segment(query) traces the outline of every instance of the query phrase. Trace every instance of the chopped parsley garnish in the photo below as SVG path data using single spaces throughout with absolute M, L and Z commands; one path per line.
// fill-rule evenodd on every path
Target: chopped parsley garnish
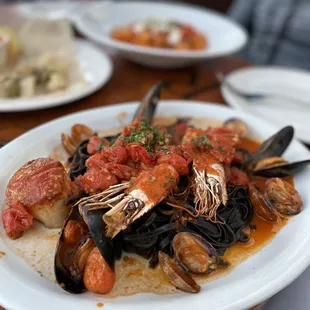
M 151 178 L 147 181 L 151 183 L 152 183 L 156 182 L 156 178 L 154 177 Z
M 101 143 L 100 144 L 97 148 L 97 150 L 102 150 L 104 147 L 104 143 L 103 142 Z
M 194 144 L 198 147 L 209 146 L 211 147 L 212 145 L 209 139 L 208 140 L 208 135 L 206 134 L 204 135 L 202 135 L 197 138 L 191 140 L 193 144 Z
M 141 120 L 139 123 L 138 128 L 133 128 L 132 127 L 130 136 L 126 137 L 122 137 L 122 139 L 126 141 L 128 143 L 136 143 L 142 146 L 147 150 L 149 154 L 153 156 L 154 154 L 154 146 L 157 145 L 164 146 L 168 143 L 171 136 L 167 134 L 164 134 L 164 132 L 152 126 L 145 120 Z
M 219 150 L 222 154 L 224 150 L 224 147 L 220 145 L 219 146 L 215 146 L 214 149 Z

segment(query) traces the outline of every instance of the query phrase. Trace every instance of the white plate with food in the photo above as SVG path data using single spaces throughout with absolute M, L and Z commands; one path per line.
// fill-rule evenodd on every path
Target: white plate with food
M 206 302 L 210 309 L 232 310 L 246 309 L 265 300 L 286 286 L 301 274 L 310 263 L 310 236 L 308 225 L 310 217 L 309 168 L 309 151 L 293 138 L 293 128 L 288 126 L 279 131 L 277 127 L 250 115 L 213 104 L 178 100 L 160 101 L 151 125 L 154 106 L 147 104 L 157 102 L 161 84 L 157 84 L 138 111 L 136 102 L 94 109 L 66 116 L 31 130 L 0 150 L 0 160 L 6 163 L 0 173 L 1 190 L 0 200 L 3 205 L 0 248 L 0 303 L 10 309 L 52 309 L 106 307 L 113 309 L 172 309 L 205 308 Z M 268 142 L 258 149 L 260 142 L 268 138 Z M 146 117 L 132 122 L 143 112 Z M 256 175 L 268 175 L 269 179 L 260 178 Z
M 177 68 L 194 64 L 210 58 L 228 55 L 240 50 L 247 43 L 247 34 L 243 28 L 227 18 L 213 11 L 194 6 L 165 3 L 131 1 L 124 3 L 111 3 L 98 10 L 97 14 L 89 14 L 89 12 L 82 12 L 76 16 L 76 25 L 81 32 L 88 37 L 108 47 L 112 48 L 134 62 L 153 67 Z
M 253 68 L 247 68 L 234 71 L 226 77 L 227 82 L 238 90 L 250 93 L 255 93 L 268 94 L 268 97 L 262 100 L 248 101 L 235 94 L 226 84 L 222 84 L 221 90 L 224 97 L 228 104 L 237 109 L 256 115 L 274 123 L 279 126 L 283 126 L 289 123 L 293 125 L 296 130 L 296 136 L 306 143 L 310 143 L 310 132 L 308 122 L 310 115 L 310 101 L 309 99 L 310 93 L 309 89 L 310 77 L 309 73 L 305 71 L 279 67 L 257 67 Z
M 100 89 L 109 79 L 113 70 L 112 62 L 108 56 L 93 44 L 84 40 L 74 38 L 69 24 L 64 20 L 55 22 L 38 19 L 28 21 L 16 35 L 9 29 L 0 29 L 9 34 L 9 44 L 7 50 L 7 61 L 3 64 L 0 76 L 0 111 L 5 112 L 34 110 L 48 108 L 68 103 L 82 98 Z

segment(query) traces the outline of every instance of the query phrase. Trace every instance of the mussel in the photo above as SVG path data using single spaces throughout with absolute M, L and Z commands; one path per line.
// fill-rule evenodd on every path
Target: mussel
M 282 156 L 282 155 L 292 141 L 294 133 L 294 130 L 292 126 L 288 126 L 283 128 L 278 132 L 263 142 L 256 151 L 253 155 L 252 158 L 248 164 L 252 169 L 255 165 L 256 165 L 258 161 L 271 157 L 278 157 Z
M 113 244 L 111 240 L 105 236 L 105 228 L 102 220 L 103 210 L 89 211 L 79 210 L 77 206 L 72 209 L 68 217 L 61 233 L 56 252 L 54 268 L 56 279 L 60 286 L 67 291 L 71 293 L 78 294 L 84 292 L 87 288 L 97 292 L 106 292 L 100 288 L 100 282 L 99 289 L 93 289 L 93 283 L 89 281 L 85 287 L 85 276 L 84 271 L 87 270 L 88 280 L 97 269 L 93 267 L 100 263 L 100 270 L 104 270 L 104 276 L 110 278 L 114 277 L 115 282 L 114 266 L 115 260 Z M 103 277 L 101 281 L 108 282 Z M 96 255 L 99 250 L 100 256 Z M 111 282 L 108 283 L 111 287 Z
M 236 118 L 230 118 L 224 122 L 223 127 L 228 129 L 232 131 L 235 134 L 239 136 L 239 138 L 243 138 L 248 134 L 249 130 L 248 126 L 245 122 L 240 119 Z
M 264 142 L 260 146 L 257 151 L 253 155 L 251 159 L 250 157 L 247 163 L 246 162 L 247 169 L 252 175 L 270 178 L 271 177 L 285 177 L 293 175 L 298 173 L 303 170 L 306 166 L 310 164 L 310 160 L 306 160 L 295 162 L 289 163 L 281 156 L 287 148 L 291 142 L 294 134 L 294 130 L 292 126 L 287 126 L 282 129 Z
M 59 239 L 55 256 L 54 268 L 56 279 L 60 286 L 67 291 L 71 293 L 78 294 L 84 292 L 86 289 L 83 279 L 83 272 L 88 255 L 95 246 L 91 239 L 87 226 L 83 220 L 77 208 L 73 208 L 66 221 Z
M 265 187 L 265 199 L 269 205 L 277 210 L 280 214 L 287 215 L 295 215 L 301 212 L 303 208 L 303 204 L 301 196 L 299 194 L 292 185 L 285 181 L 279 178 L 271 178 L 266 182 Z
M 167 87 L 167 83 L 162 81 L 163 82 L 159 82 L 153 86 L 141 102 L 139 106 L 134 115 L 133 120 L 140 117 L 144 117 L 151 124 L 156 108 L 158 102 L 163 88 Z
M 252 173 L 252 174 L 256 176 L 260 176 L 269 178 L 274 177 L 285 177 L 297 174 L 303 170 L 310 164 L 310 160 L 306 160 L 289 163 L 286 161 L 281 157 L 271 157 L 273 158 L 266 159 L 261 161 L 257 163 L 256 167 Z

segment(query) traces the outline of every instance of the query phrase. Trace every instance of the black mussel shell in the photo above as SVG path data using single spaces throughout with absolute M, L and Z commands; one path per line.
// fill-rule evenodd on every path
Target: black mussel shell
M 248 167 L 254 166 L 257 162 L 263 159 L 270 157 L 280 157 L 284 152 L 292 141 L 294 134 L 294 129 L 292 126 L 288 126 L 283 128 L 278 132 L 262 143 L 255 153 L 254 153 L 252 158 L 247 164 Z
M 99 250 L 103 258 L 113 271 L 115 270 L 115 257 L 113 241 L 108 237 L 107 237 L 105 232 L 106 230 L 105 224 L 102 218 L 107 209 L 92 210 L 88 210 L 87 207 L 83 207 L 79 210 L 83 213 L 83 218 L 87 225 L 91 235 L 92 239 Z
M 60 286 L 65 290 L 71 293 L 75 294 L 79 294 L 87 290 L 86 289 L 83 280 L 83 272 L 81 272 L 77 269 L 74 268 L 74 273 L 71 268 L 73 266 L 67 262 L 71 260 L 69 259 L 74 256 L 74 252 L 78 248 L 75 246 L 66 246 L 64 242 L 63 235 L 64 229 L 63 227 L 57 246 L 54 261 L 54 271 L 56 279 Z M 79 222 L 84 222 L 79 212 L 77 207 L 74 207 L 70 213 L 65 223 L 64 228 L 70 220 L 75 220 Z M 88 239 L 86 235 L 84 240 Z M 83 242 L 83 240 L 80 241 Z
M 294 175 L 300 172 L 306 168 L 310 163 L 310 160 L 302 160 L 304 161 L 300 161 L 281 165 L 273 167 L 257 170 L 252 172 L 253 175 L 258 176 L 269 178 L 276 177 L 280 177 L 280 178 L 289 176 Z
M 156 110 L 157 104 L 160 98 L 161 92 L 163 88 L 167 87 L 167 83 L 165 82 L 159 82 L 151 88 L 142 101 L 139 106 L 134 115 L 133 120 L 140 117 L 144 117 L 150 124 L 152 122 L 155 111 Z

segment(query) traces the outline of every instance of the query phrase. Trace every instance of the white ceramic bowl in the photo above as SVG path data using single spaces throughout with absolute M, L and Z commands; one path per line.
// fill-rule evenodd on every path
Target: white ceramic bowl
M 276 293 L 297 278 L 306 268 L 310 262 L 310 232 L 309 228 L 310 216 L 310 169 L 308 168 L 295 177 L 295 185 L 304 200 L 304 209 L 300 214 L 293 217 L 271 242 L 256 254 L 247 259 L 222 278 L 203 284 L 200 294 L 187 294 L 183 293 L 172 295 L 141 294 L 113 299 L 107 299 L 102 296 L 93 294 L 89 292 L 79 295 L 73 295 L 66 292 L 54 283 L 41 277 L 19 257 L 9 250 L 0 238 L 0 251 L 6 252 L 6 256 L 0 259 L 0 303 L 7 308 L 17 310 L 25 309 L 38 310 L 73 309 L 77 310 L 96 309 L 96 303 L 100 302 L 104 303 L 104 309 L 115 310 L 170 310 L 174 309 L 183 310 L 193 309 L 198 310 L 235 310 L 246 309 L 258 304 Z M 69 132 L 72 125 L 78 123 L 83 123 L 97 129 L 106 129 L 119 126 L 118 116 L 121 111 L 128 115 L 124 121 L 129 124 L 138 103 L 125 104 L 99 108 L 72 114 L 50 122 L 30 131 L 4 147 L 0 151 L 0 162 L 5 163 L 0 170 L 0 204 L 3 203 L 5 187 L 12 173 L 28 160 L 42 156 L 48 156 L 56 145 L 59 145 L 61 132 Z M 239 117 L 249 124 L 252 136 L 260 140 L 265 139 L 276 132 L 279 128 L 263 120 L 245 113 L 217 105 L 192 101 L 171 100 L 159 102 L 157 114 L 161 116 L 169 116 L 173 115 L 214 118 L 220 120 L 225 120 L 232 117 Z M 289 161 L 306 159 L 310 157 L 309 150 L 295 139 L 284 155 Z M 44 240 L 37 239 L 37 247 L 44 246 Z M 4 239 L 5 234 L 0 224 L 0 232 Z
M 127 2 L 125 3 L 114 3 L 104 4 L 101 9 L 97 4 L 96 10 L 96 14 L 90 14 L 89 10 L 85 12 L 80 12 L 76 18 L 76 24 L 80 32 L 86 36 L 98 42 L 119 52 L 125 57 L 140 64 L 152 67 L 174 68 L 183 67 L 197 63 L 207 59 L 231 54 L 241 49 L 247 43 L 247 34 L 243 28 L 221 15 L 212 11 L 193 6 L 151 2 L 147 3 L 141 2 Z M 207 36 L 210 45 L 204 50 L 200 51 L 178 51 L 160 48 L 144 47 L 117 41 L 109 37 L 111 30 L 118 26 L 126 25 L 132 22 L 154 16 L 166 18 L 189 24 L 193 26 L 199 31 Z
M 8 51 L 9 38 L 5 35 L 4 34 L 0 34 L 0 67 L 4 65 L 5 65 L 6 61 L 7 61 Z

